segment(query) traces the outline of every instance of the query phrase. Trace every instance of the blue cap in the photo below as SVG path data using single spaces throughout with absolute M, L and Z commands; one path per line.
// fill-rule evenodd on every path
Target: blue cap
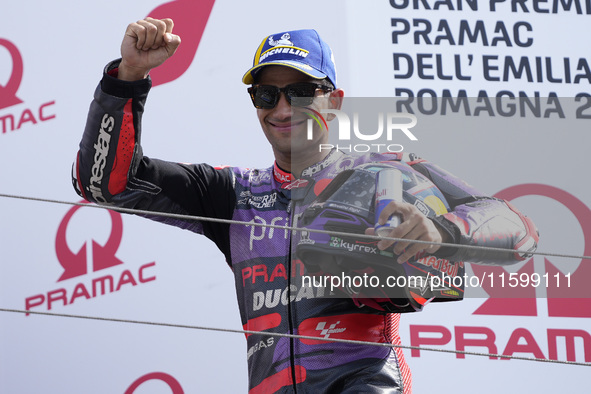
M 333 55 L 329 46 L 323 41 L 315 30 L 307 29 L 309 30 L 299 30 L 279 33 L 266 37 L 259 46 L 254 56 L 253 67 L 246 72 L 243 77 L 244 84 L 253 84 L 255 75 L 262 67 L 270 65 L 277 65 L 290 67 L 299 71 L 316 79 L 321 79 L 328 78 L 336 88 L 336 70 Z

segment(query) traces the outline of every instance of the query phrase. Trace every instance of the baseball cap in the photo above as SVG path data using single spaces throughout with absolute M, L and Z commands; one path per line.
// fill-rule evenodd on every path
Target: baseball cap
M 328 45 L 323 41 L 315 30 L 309 29 L 277 33 L 264 38 L 257 49 L 253 61 L 253 67 L 246 72 L 243 77 L 243 83 L 251 85 L 254 81 L 254 77 L 262 67 L 270 65 L 277 65 L 290 67 L 299 71 L 316 79 L 321 79 L 328 78 L 336 88 L 336 70 L 332 51 Z

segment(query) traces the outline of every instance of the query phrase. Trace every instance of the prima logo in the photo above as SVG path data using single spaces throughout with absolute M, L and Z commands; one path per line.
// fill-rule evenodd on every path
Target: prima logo
M 272 218 L 268 223 L 264 218 L 257 215 L 249 222 L 253 223 L 252 225 L 246 225 L 246 227 L 251 227 L 249 242 L 249 247 L 252 252 L 254 245 L 254 241 L 260 241 L 265 239 L 266 236 L 270 240 L 273 238 L 274 234 L 283 234 L 284 239 L 287 239 L 289 234 L 288 229 L 283 230 L 272 227 L 267 227 L 267 225 L 274 226 L 280 225 L 287 226 L 288 224 L 289 218 L 285 218 L 280 216 Z M 261 226 L 255 226 L 254 223 L 261 223 Z

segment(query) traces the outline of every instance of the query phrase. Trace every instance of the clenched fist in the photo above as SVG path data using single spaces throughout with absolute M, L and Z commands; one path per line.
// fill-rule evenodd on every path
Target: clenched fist
M 119 67 L 118 78 L 122 80 L 131 81 L 142 79 L 147 77 L 150 70 L 160 65 L 166 60 L 173 55 L 180 44 L 181 40 L 179 36 L 172 34 L 174 24 L 172 19 L 163 19 L 159 20 L 148 17 L 147 18 L 128 25 L 121 46 L 121 52 L 122 60 Z

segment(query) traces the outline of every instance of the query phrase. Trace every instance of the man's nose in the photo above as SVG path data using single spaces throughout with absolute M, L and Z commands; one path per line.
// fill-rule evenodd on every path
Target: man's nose
M 287 99 L 287 97 L 284 92 L 280 92 L 280 95 L 279 100 L 275 108 L 275 110 L 277 114 L 281 114 L 283 116 L 291 116 L 292 111 L 291 106 Z

